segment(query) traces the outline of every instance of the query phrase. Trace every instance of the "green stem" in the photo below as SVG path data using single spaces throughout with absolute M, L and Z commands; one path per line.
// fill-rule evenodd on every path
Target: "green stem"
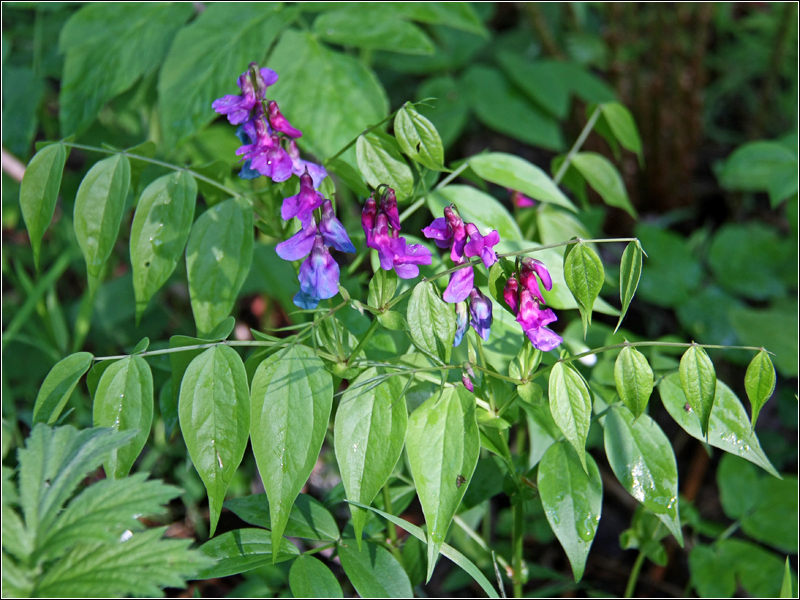
M 407 208 L 403 213 L 399 215 L 400 222 L 403 222 L 422 206 L 425 204 L 425 194 Z
M 334 542 L 327 544 L 311 549 L 307 551 L 303 552 L 303 555 L 312 555 L 320 552 L 337 546 L 339 542 Z
M 513 506 L 513 532 L 512 536 L 513 568 L 513 592 L 515 598 L 521 598 L 523 591 L 523 584 L 522 580 L 523 572 L 523 549 L 524 527 L 524 503 L 519 496 Z
M 553 180 L 557 186 L 560 183 L 575 156 L 582 146 L 595 124 L 601 113 L 600 107 L 597 106 L 572 147 L 557 172 Z
M 491 554 L 493 552 L 481 535 L 474 530 L 459 516 L 455 516 L 453 522 L 457 525 L 486 552 Z M 497 562 L 505 569 L 508 569 L 509 564 L 499 553 L 496 557 Z
M 75 325 L 72 352 L 79 352 L 91 327 L 91 319 L 94 308 L 94 302 L 97 289 L 99 286 L 99 281 L 90 276 L 88 288 L 84 294 L 81 302 Z
M 376 330 L 378 326 L 378 321 L 376 317 L 372 322 L 369 328 L 354 350 L 351 353 L 345 361 L 345 364 L 349 364 L 352 359 L 357 356 L 372 336 Z
M 361 136 L 365 135 L 378 128 L 387 122 L 394 118 L 399 109 L 397 109 L 391 113 L 381 121 L 369 127 L 349 142 L 333 156 L 323 161 L 326 166 L 338 158 L 354 145 Z
M 634 564 L 627 583 L 625 591 L 624 598 L 632 598 L 633 593 L 645 558 L 644 553 L 640 551 Z

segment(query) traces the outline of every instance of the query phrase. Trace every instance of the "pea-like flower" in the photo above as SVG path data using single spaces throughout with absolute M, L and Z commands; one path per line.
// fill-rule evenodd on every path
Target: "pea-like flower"
M 339 279 L 340 273 L 339 266 L 333 258 L 325 245 L 324 237 L 320 234 L 314 236 L 312 251 L 301 266 L 299 272 L 300 291 L 294 296 L 293 301 L 299 308 L 310 309 L 316 308 L 320 300 L 334 297 L 338 292 Z
M 258 69 L 257 63 L 251 63 L 247 71 L 241 74 L 237 80 L 237 84 L 242 91 L 242 95 L 226 95 L 212 103 L 212 107 L 217 113 L 226 115 L 230 123 L 234 125 L 242 124 L 250 118 L 250 113 L 265 97 L 266 88 L 278 82 L 278 74 L 268 68 Z M 253 80 L 253 75 L 255 79 L 255 86 Z
M 503 293 L 504 299 L 516 317 L 524 332 L 534 347 L 542 351 L 551 351 L 563 342 L 562 338 L 545 326 L 556 321 L 557 317 L 551 309 L 541 309 L 540 300 L 526 285 L 520 286 L 519 281 L 514 277 L 510 277 L 507 281 Z M 539 271 L 546 273 L 546 277 L 542 277 L 543 281 L 550 280 L 549 274 L 542 263 L 537 260 Z M 538 284 L 536 289 L 538 293 Z
M 491 300 L 484 295 L 479 289 L 473 288 L 469 295 L 470 301 L 469 308 L 472 326 L 481 338 L 488 340 L 490 333 L 490 329 L 492 322 L 492 305 Z

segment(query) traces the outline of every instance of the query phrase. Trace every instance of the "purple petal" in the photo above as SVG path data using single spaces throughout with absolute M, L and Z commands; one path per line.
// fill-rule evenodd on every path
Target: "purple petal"
M 277 104 L 274 100 L 269 102 L 268 106 L 269 114 L 269 121 L 272 128 L 292 138 L 298 138 L 302 136 L 302 132 L 292 126 L 279 109 Z
M 344 227 L 334 214 L 331 201 L 326 199 L 322 205 L 322 216 L 319 227 L 319 231 L 323 235 L 326 245 L 331 246 L 342 252 L 356 253 L 356 249 L 349 238 Z
M 460 269 L 451 274 L 449 283 L 443 295 L 444 302 L 453 303 L 464 301 L 468 296 L 474 285 L 474 275 L 472 266 Z
M 299 278 L 301 290 L 307 295 L 321 299 L 331 298 L 338 293 L 339 267 L 325 246 L 321 235 L 317 235 L 310 256 L 300 265 Z
M 422 230 L 423 234 L 429 239 L 433 239 L 439 248 L 448 248 L 452 242 L 453 236 L 452 230 L 448 228 L 446 220 L 442 217 L 440 217 L 435 219 L 430 225 Z
M 492 322 L 492 305 L 490 300 L 475 287 L 470 293 L 470 302 L 469 307 L 472 326 L 484 340 L 488 340 L 490 333 L 490 329 Z
M 265 67 L 260 69 L 260 74 L 264 84 L 267 87 L 273 85 L 277 82 L 279 77 L 276 72 L 268 68 Z
M 564 340 L 557 334 L 551 330 L 545 327 L 539 328 L 532 328 L 525 331 L 527 336 L 535 348 L 542 351 L 549 351 L 554 349 L 560 345 Z
M 286 241 L 279 243 L 276 247 L 276 252 L 282 259 L 290 261 L 297 260 L 306 256 L 310 253 L 314 244 L 316 233 L 316 224 L 312 222 L 302 229 Z
M 394 265 L 394 269 L 398 277 L 402 279 L 411 279 L 416 278 L 419 274 L 419 269 L 417 265 L 411 264 L 399 264 L 395 262 Z
M 455 304 L 456 312 L 456 331 L 453 346 L 455 347 L 459 346 L 468 327 L 469 323 L 469 315 L 467 311 L 467 306 L 465 302 L 460 302 Z
M 297 306 L 302 309 L 313 309 L 317 307 L 320 299 L 309 295 L 305 293 L 301 290 L 293 297 L 293 303 Z

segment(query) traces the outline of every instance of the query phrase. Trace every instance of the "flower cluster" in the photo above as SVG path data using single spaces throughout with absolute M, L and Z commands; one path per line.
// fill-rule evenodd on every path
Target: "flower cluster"
M 247 71 L 238 78 L 237 83 L 242 93 L 238 95 L 227 95 L 212 102 L 212 108 L 218 113 L 226 115 L 231 124 L 240 126 L 236 133 L 243 145 L 236 152 L 245 162 L 239 176 L 244 179 L 252 179 L 262 175 L 270 178 L 276 182 L 286 181 L 293 174 L 300 176 L 308 170 L 316 189 L 327 175 L 324 167 L 301 159 L 295 140 L 302 136 L 302 132 L 292 126 L 279 110 L 277 103 L 266 99 L 267 88 L 277 82 L 279 76 L 269 68 L 259 69 L 257 63 L 251 63 Z
M 380 205 L 375 199 L 373 194 L 366 200 L 362 213 L 362 226 L 365 233 L 367 246 L 378 251 L 381 268 L 385 270 L 394 269 L 399 277 L 403 279 L 409 279 L 419 276 L 419 265 L 430 265 L 432 261 L 430 251 L 420 244 L 409 244 L 404 237 L 398 236 L 401 228 L 394 189 L 386 187 L 382 191 L 379 187 L 380 199 Z
M 519 276 L 519 280 L 513 276 L 508 279 L 503 292 L 504 299 L 513 313 L 517 315 L 516 319 L 534 347 L 542 351 L 552 350 L 562 343 L 562 338 L 545 326 L 558 320 L 551 309 L 541 309 L 541 304 L 545 304 L 537 281 L 540 280 L 546 291 L 552 290 L 552 280 L 546 266 L 540 261 L 527 257 L 521 261 Z
M 320 193 L 315 191 L 312 176 L 306 170 L 300 177 L 300 192 L 296 195 L 284 199 L 280 214 L 285 221 L 297 217 L 301 224 L 301 230 L 287 240 L 277 245 L 276 251 L 281 258 L 291 261 L 306 257 L 299 270 L 300 291 L 293 298 L 294 304 L 303 309 L 315 309 L 320 300 L 331 298 L 338 293 L 339 277 L 340 273 L 338 265 L 327 248 L 332 247 L 338 251 L 354 253 L 355 248 L 350 240 L 344 227 L 334 214 L 332 203 Z M 314 211 L 321 208 L 321 217 L 318 224 L 314 216 Z

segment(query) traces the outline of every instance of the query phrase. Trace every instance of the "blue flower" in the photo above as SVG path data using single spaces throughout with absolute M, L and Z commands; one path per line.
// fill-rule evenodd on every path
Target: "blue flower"
M 317 234 L 310 254 L 302 264 L 299 273 L 300 290 L 293 298 L 294 304 L 303 309 L 311 309 L 316 308 L 320 300 L 334 297 L 338 292 L 339 279 L 340 273 L 339 266 L 333 258 L 325 245 L 323 235 Z

